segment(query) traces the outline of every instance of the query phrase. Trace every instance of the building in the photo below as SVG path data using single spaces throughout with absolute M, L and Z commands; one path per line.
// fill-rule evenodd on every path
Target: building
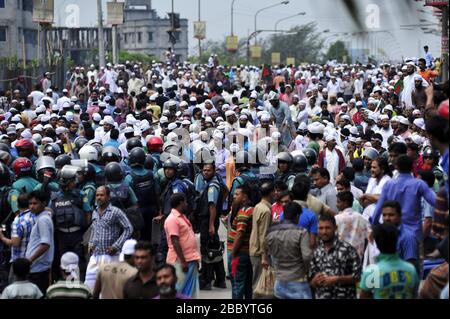
M 41 58 L 43 54 L 38 54 L 39 41 L 38 34 L 42 44 L 43 34 L 38 32 L 38 24 L 32 21 L 33 0 L 0 0 L 0 58 L 16 58 L 19 60 L 23 60 L 24 54 L 27 61 Z
M 171 28 L 171 20 L 168 18 L 161 19 L 151 5 L 151 0 L 125 0 L 124 17 L 124 24 L 118 28 L 118 32 L 120 39 L 120 50 L 137 53 L 142 53 L 156 56 L 158 59 L 165 60 L 164 54 L 167 48 L 172 46 L 168 32 Z M 174 47 L 174 51 L 177 57 L 178 61 L 183 61 L 187 60 L 188 54 L 188 19 L 180 19 L 180 31 L 175 33 L 176 43 Z

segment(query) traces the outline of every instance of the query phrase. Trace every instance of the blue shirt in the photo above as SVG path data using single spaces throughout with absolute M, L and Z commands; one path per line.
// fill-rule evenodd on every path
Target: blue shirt
M 399 231 L 397 243 L 397 252 L 400 258 L 406 261 L 411 260 L 419 260 L 419 244 L 417 239 L 412 232 L 407 229 L 402 225 L 398 229 Z
M 436 195 L 423 180 L 416 179 L 410 174 L 400 173 L 398 177 L 389 181 L 384 185 L 371 220 L 372 224 L 377 224 L 380 218 L 382 211 L 382 206 L 386 200 L 394 200 L 400 202 L 402 209 L 402 224 L 405 228 L 413 233 L 418 239 L 422 239 L 422 196 L 430 205 L 435 206 L 436 199 Z
M 40 245 L 45 244 L 49 245 L 49 249 L 45 253 L 35 260 L 31 266 L 30 273 L 36 273 L 45 271 L 50 269 L 52 265 L 54 254 L 54 237 L 53 239 L 54 229 L 53 224 L 50 212 L 44 211 L 35 216 L 35 223 L 31 231 L 30 237 L 26 252 L 26 258 L 28 259 L 32 257 L 40 246 Z
M 104 147 L 111 146 L 116 148 L 119 149 L 120 143 L 116 140 L 110 139 L 109 141 L 105 143 Z
M 316 214 L 312 211 L 307 208 L 303 207 L 302 212 L 299 219 L 298 226 L 299 227 L 304 229 L 309 233 L 316 235 L 318 234 L 318 220 Z M 280 222 L 282 222 L 284 218 L 284 212 L 282 212 L 280 216 Z
M 20 213 L 14 220 L 12 224 L 11 238 L 20 238 L 21 242 L 19 247 L 11 247 L 11 261 L 12 262 L 19 258 L 24 258 L 30 237 L 32 229 L 35 223 L 35 218 L 34 214 L 29 211 L 25 211 Z

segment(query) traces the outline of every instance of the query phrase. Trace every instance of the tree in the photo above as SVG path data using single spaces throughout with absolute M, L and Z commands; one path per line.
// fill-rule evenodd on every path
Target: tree
M 339 63 L 345 62 L 344 61 L 344 56 L 348 58 L 349 54 L 345 46 L 344 42 L 340 41 L 337 41 L 331 45 L 326 55 L 325 56 L 326 60 L 335 60 Z
M 289 57 L 294 57 L 297 65 L 303 62 L 310 63 L 317 62 L 317 58 L 322 47 L 323 40 L 321 39 L 320 35 L 317 31 L 317 27 L 315 23 L 312 24 L 297 26 L 289 30 L 288 34 L 278 33 L 270 37 L 268 45 L 269 49 L 264 52 L 263 59 L 265 63 L 271 63 L 271 52 L 280 52 L 282 61 Z

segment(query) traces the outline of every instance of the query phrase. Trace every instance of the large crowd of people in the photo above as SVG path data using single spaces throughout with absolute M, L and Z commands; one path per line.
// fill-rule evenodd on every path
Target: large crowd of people
M 64 88 L 57 88 L 49 71 L 30 88 L 22 76 L 12 88 L 0 92 L 0 213 L 1 289 L 3 299 L 50 298 L 144 299 L 157 298 L 196 299 L 202 290 L 231 288 L 231 299 L 273 297 L 282 299 L 403 298 L 448 298 L 448 127 L 448 81 L 443 83 L 426 47 L 424 58 L 410 58 L 395 64 L 348 64 L 256 66 L 222 66 L 215 55 L 205 66 L 170 60 L 148 64 L 133 61 L 102 67 L 77 67 L 68 72 Z M 219 236 L 220 228 L 226 228 L 227 237 Z

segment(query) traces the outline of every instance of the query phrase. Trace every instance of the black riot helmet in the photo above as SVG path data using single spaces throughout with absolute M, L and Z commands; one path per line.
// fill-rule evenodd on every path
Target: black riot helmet
M 308 163 L 307 159 L 304 155 L 300 154 L 298 154 L 293 157 L 293 164 L 292 168 L 295 173 L 305 173 L 307 170 Z
M 126 146 L 127 152 L 130 153 L 133 148 L 138 147 L 143 147 L 141 140 L 138 138 L 132 138 L 127 141 Z
M 143 167 L 145 164 L 146 158 L 146 154 L 143 148 L 139 147 L 134 147 L 129 154 L 128 163 L 130 167 L 134 167 L 139 166 Z
M 105 177 L 107 182 L 111 183 L 119 183 L 123 180 L 123 176 L 124 174 L 122 169 L 119 163 L 115 162 L 111 162 L 106 165 L 105 170 Z

